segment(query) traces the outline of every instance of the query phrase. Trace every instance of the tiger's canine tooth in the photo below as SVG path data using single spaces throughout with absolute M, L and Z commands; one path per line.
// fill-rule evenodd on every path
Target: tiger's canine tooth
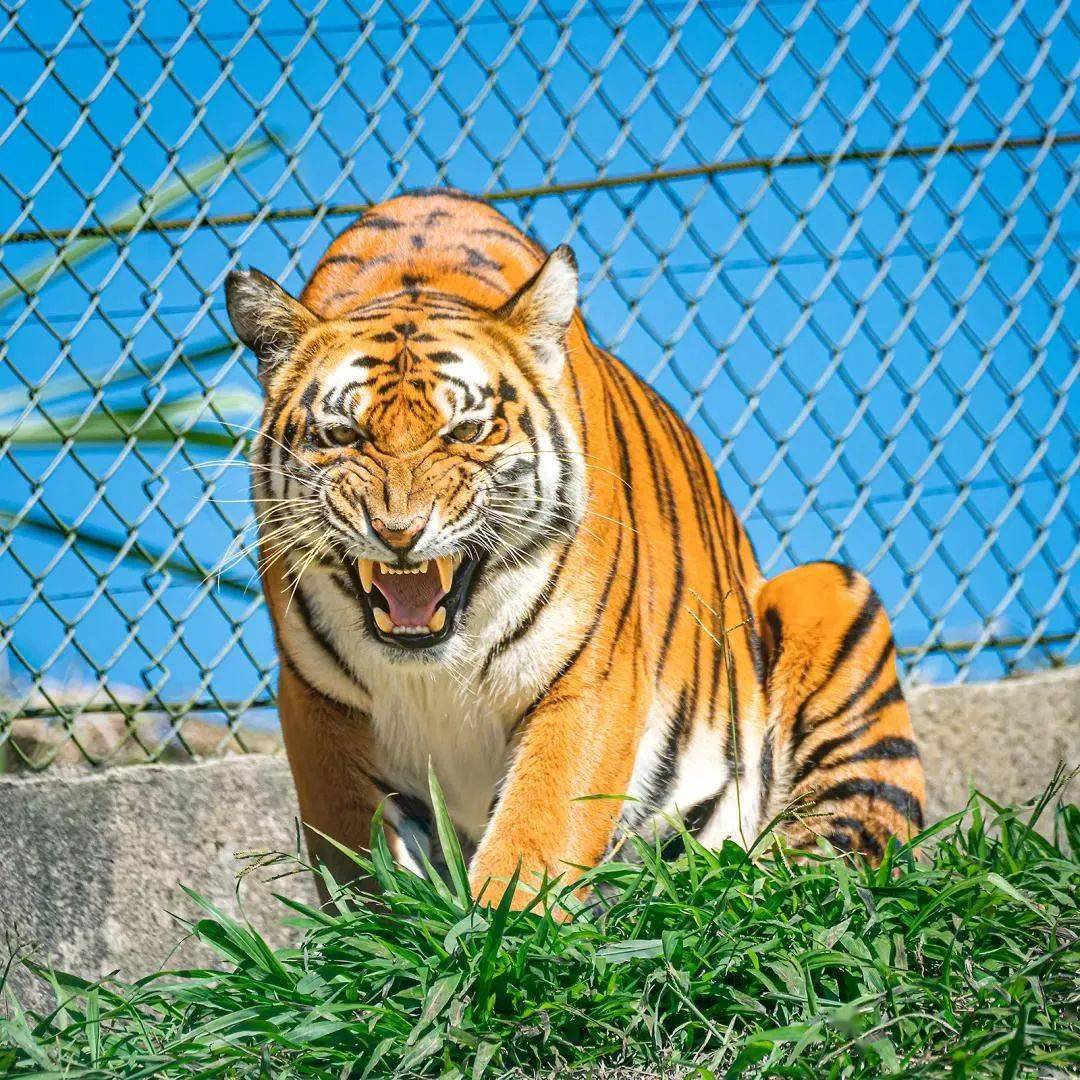
M 453 578 L 453 561 L 451 557 L 446 556 L 442 556 L 435 559 L 440 577 L 440 582 L 444 593 L 449 591 L 451 587 Z
M 373 583 L 373 579 L 374 561 L 366 559 L 359 559 L 357 562 L 361 583 L 365 593 L 370 593 Z
M 391 633 L 395 625 L 387 612 L 380 608 L 373 608 L 373 614 L 376 625 L 383 633 Z
M 428 624 L 428 629 L 432 632 L 438 632 L 442 630 L 446 622 L 446 611 L 445 607 L 440 605 L 435 612 Z

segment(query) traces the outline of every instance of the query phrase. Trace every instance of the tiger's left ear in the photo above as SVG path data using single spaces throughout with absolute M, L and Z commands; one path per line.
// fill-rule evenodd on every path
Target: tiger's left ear
M 566 359 L 565 347 L 566 335 L 574 314 L 578 293 L 578 274 L 576 260 L 568 245 L 560 245 L 550 255 L 534 276 L 498 310 L 497 315 L 516 331 L 524 336 L 535 351 L 540 374 L 552 384 L 559 379 Z

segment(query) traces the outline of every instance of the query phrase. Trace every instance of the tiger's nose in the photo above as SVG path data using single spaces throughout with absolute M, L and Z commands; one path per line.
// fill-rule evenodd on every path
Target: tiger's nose
M 373 528 L 380 538 L 390 547 L 396 551 L 404 552 L 411 548 L 424 527 L 426 520 L 425 515 L 418 515 L 410 520 L 396 517 L 387 519 L 379 518 L 372 518 L 371 523 Z

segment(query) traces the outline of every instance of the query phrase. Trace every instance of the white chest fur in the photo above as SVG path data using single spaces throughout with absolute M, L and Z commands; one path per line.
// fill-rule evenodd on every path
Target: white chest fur
M 427 792 L 429 763 L 438 777 L 455 823 L 470 839 L 477 840 L 482 833 L 499 786 L 510 764 L 512 727 L 547 686 L 574 645 L 581 614 L 570 599 L 544 603 L 527 634 L 493 655 L 493 646 L 504 641 L 541 599 L 554 559 L 552 555 L 526 567 L 505 570 L 482 581 L 471 601 L 467 625 L 446 643 L 438 656 L 399 653 L 367 636 L 356 599 L 326 571 L 307 572 L 302 580 L 303 603 L 291 602 L 282 619 L 282 633 L 292 660 L 317 689 L 370 715 L 377 746 L 379 775 L 394 790 L 423 797 Z

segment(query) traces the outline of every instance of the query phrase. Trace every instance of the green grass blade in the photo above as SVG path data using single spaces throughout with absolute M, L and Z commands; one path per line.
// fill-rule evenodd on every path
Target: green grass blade
M 1014 1036 L 1010 1041 L 1008 1051 L 1002 1073 L 1002 1080 L 1014 1080 L 1018 1075 L 1025 1042 L 1026 1030 L 1030 1005 L 1025 1003 L 1019 1007 L 1017 1025 Z
M 492 994 L 492 979 L 494 972 L 496 957 L 502 944 L 512 903 L 520 877 L 520 863 L 512 875 L 496 909 L 490 920 L 477 971 L 476 985 L 477 1007 L 482 1013 L 489 1010 Z
M 604 893 L 581 901 L 567 921 L 511 911 L 516 876 L 494 907 L 467 906 L 464 919 L 456 894 L 379 856 L 387 889 L 376 897 L 350 893 L 350 903 L 325 916 L 292 902 L 282 911 L 303 916 L 296 948 L 270 950 L 258 935 L 205 902 L 196 930 L 229 958 L 223 969 L 165 972 L 130 983 L 114 978 L 99 986 L 60 975 L 45 980 L 64 1004 L 44 1014 L 0 1010 L 0 1070 L 15 1076 L 404 1076 L 427 1077 L 646 1075 L 841 1077 L 1073 1075 L 1080 1060 L 1080 1021 L 1075 1006 L 1080 960 L 1080 860 L 1064 839 L 1077 825 L 1076 807 L 1056 808 L 1062 843 L 1034 842 L 1025 807 L 1001 809 L 990 826 L 974 811 L 934 837 L 919 859 L 895 859 L 889 872 L 817 852 L 803 860 L 753 859 L 732 843 L 666 864 L 630 862 L 593 869 L 586 880 Z M 433 807 L 448 818 L 441 791 L 432 784 Z M 655 852 L 655 845 L 642 840 L 633 851 Z M 371 859 L 352 856 L 369 876 Z
M 443 793 L 433 769 L 429 766 L 429 789 L 437 833 L 447 869 L 459 903 L 467 908 L 472 900 L 467 868 L 453 822 L 447 809 Z

